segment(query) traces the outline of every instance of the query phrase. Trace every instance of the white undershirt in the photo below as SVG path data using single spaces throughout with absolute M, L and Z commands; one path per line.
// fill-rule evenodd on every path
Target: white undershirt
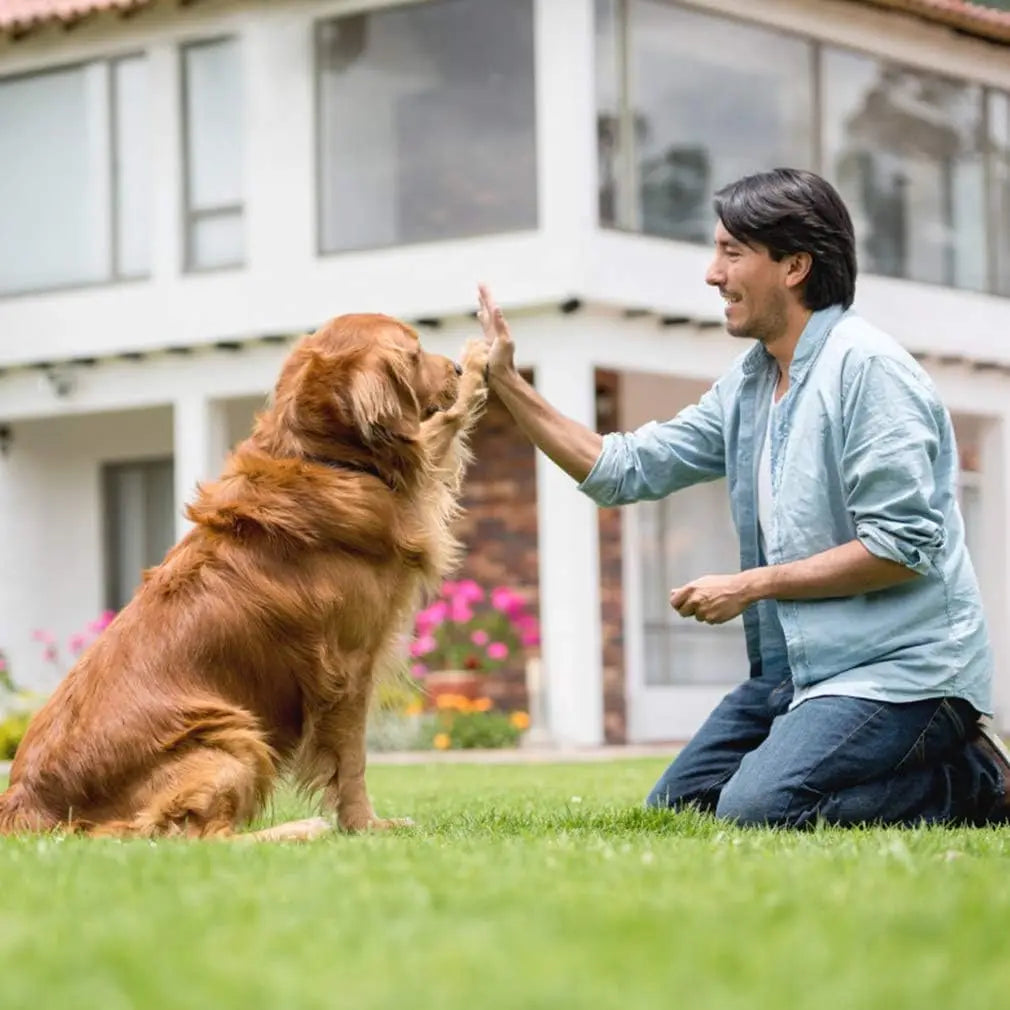
M 758 464 L 757 479 L 757 505 L 760 541 L 762 552 L 767 560 L 765 531 L 771 529 L 772 513 L 771 444 L 771 430 L 776 407 L 775 392 L 773 388 L 768 414 L 768 423 Z

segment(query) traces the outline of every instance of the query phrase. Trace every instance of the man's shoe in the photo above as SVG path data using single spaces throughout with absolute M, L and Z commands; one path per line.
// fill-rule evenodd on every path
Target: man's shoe
M 977 725 L 978 735 L 971 740 L 971 744 L 989 760 L 997 768 L 1002 780 L 1002 797 L 990 813 L 988 820 L 1003 821 L 1010 820 L 1010 752 L 987 718 L 981 718 Z

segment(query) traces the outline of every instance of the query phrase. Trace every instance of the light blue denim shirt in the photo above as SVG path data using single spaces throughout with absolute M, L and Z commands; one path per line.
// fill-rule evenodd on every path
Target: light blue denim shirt
M 800 339 L 790 370 L 790 388 L 777 407 L 771 428 L 772 522 L 766 533 L 767 560 L 760 553 L 756 499 L 757 467 L 778 367 L 758 342 L 698 402 L 667 422 L 650 422 L 634 432 L 606 434 L 601 454 L 580 489 L 603 507 L 657 499 L 695 483 L 726 477 L 740 543 L 741 569 L 802 559 L 858 538 L 872 554 L 903 564 L 921 576 L 895 587 L 852 597 L 807 601 L 763 601 L 743 614 L 751 673 L 791 671 L 795 687 L 794 705 L 816 695 L 847 695 L 898 703 L 950 695 L 965 698 L 981 713 L 990 714 L 993 661 L 976 577 L 966 548 L 963 522 L 957 502 L 958 457 L 951 420 L 928 375 L 897 342 L 849 310 L 836 306 L 813 313 Z

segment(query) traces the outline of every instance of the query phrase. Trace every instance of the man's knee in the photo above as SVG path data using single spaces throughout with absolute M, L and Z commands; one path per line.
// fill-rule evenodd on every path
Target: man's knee
M 810 813 L 795 793 L 784 787 L 769 786 L 737 775 L 727 783 L 720 795 L 716 808 L 716 816 L 741 826 L 754 827 L 798 827 L 807 819 Z

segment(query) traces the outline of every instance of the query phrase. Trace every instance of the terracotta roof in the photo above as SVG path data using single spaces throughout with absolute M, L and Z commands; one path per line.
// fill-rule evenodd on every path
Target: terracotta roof
M 875 6 L 903 11 L 930 21 L 941 23 L 975 36 L 1010 44 L 1010 10 L 1002 10 L 963 0 L 855 0 Z M 68 25 L 93 13 L 112 10 L 126 13 L 154 2 L 154 0 L 0 0 L 0 33 L 18 35 L 48 22 L 61 22 Z
M 58 22 L 69 25 L 91 14 L 104 11 L 128 12 L 149 4 L 153 0 L 0 0 L 0 33 L 16 35 L 25 33 L 45 23 Z
M 1010 11 L 963 0 L 858 0 L 876 6 L 905 12 L 933 22 L 944 24 L 974 36 L 1010 45 Z

